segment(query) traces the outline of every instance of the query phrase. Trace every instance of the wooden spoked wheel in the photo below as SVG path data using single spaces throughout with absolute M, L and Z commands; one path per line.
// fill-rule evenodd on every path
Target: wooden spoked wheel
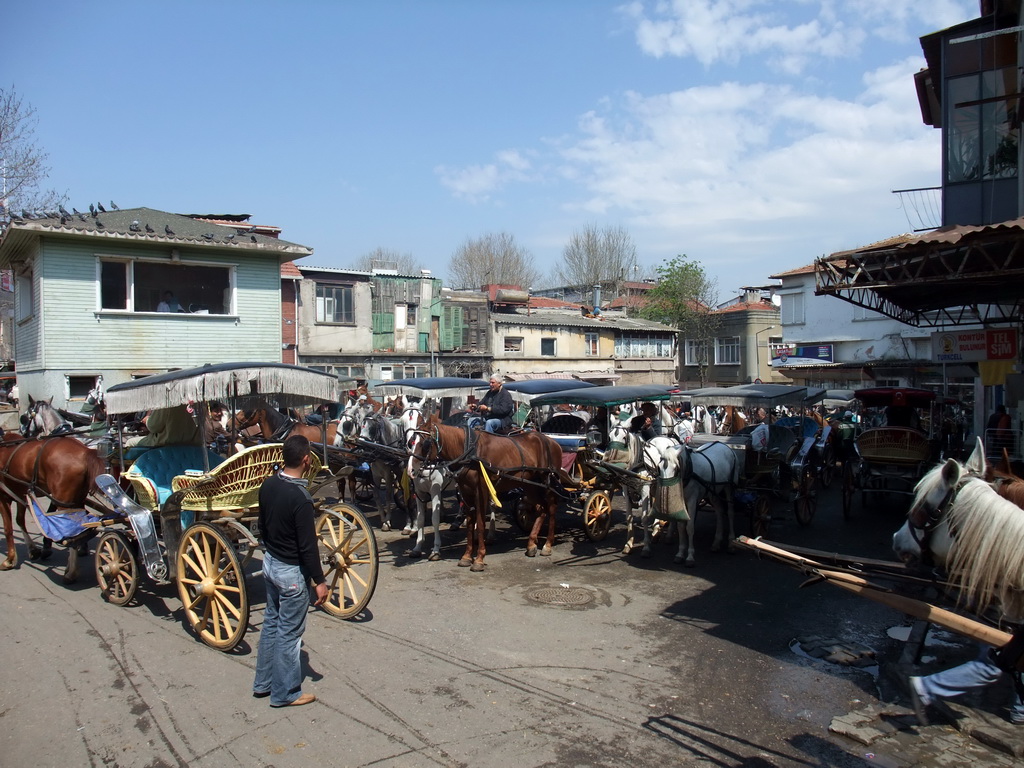
M 794 513 L 799 524 L 805 526 L 810 525 L 816 512 L 817 504 L 816 478 L 813 469 L 806 466 L 802 471 L 796 490 L 796 498 L 794 502 Z
M 357 474 L 355 484 L 355 499 L 360 502 L 368 502 L 374 499 L 374 495 L 376 490 L 373 479 L 363 474 Z
M 844 519 L 851 518 L 853 497 L 855 490 L 855 472 L 852 461 L 848 459 L 843 461 L 842 486 L 842 510 Z
M 203 642 L 217 650 L 228 651 L 235 647 L 244 637 L 249 621 L 249 606 L 242 568 L 231 541 L 220 529 L 208 523 L 199 522 L 191 526 L 183 533 L 177 555 L 177 583 L 187 622 Z
M 125 534 L 119 531 L 107 531 L 100 537 L 95 554 L 95 566 L 97 581 L 104 599 L 113 604 L 123 606 L 130 602 L 136 592 L 139 581 L 139 564 L 134 545 Z
M 768 492 L 759 492 L 756 497 L 752 517 L 752 533 L 754 538 L 759 538 L 767 535 L 771 519 L 771 502 Z
M 317 520 L 316 526 L 320 558 L 323 565 L 326 582 L 331 591 L 323 608 L 332 615 L 344 619 L 356 617 L 364 610 L 371 598 L 376 586 L 379 566 L 377 545 L 372 529 L 361 511 L 350 505 L 340 504 L 326 509 Z
M 826 489 L 830 487 L 835 475 L 836 463 L 835 453 L 831 444 L 829 442 L 823 449 L 820 472 L 819 477 L 821 486 Z
M 584 533 L 590 541 L 600 541 L 606 538 L 610 528 L 612 513 L 612 505 L 608 494 L 604 491 L 596 491 L 587 498 L 583 509 L 584 523 Z
M 532 505 L 527 501 L 525 497 L 519 497 L 516 503 L 516 508 L 514 514 L 514 518 L 517 526 L 523 534 L 530 534 L 532 530 L 532 526 L 533 522 L 532 517 Z

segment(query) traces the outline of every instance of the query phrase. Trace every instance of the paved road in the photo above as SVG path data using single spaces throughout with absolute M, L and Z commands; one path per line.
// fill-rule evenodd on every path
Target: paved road
M 0 652 L 7 678 L 0 690 L 0 766 L 516 766 L 861 766 L 867 761 L 882 765 L 931 765 L 914 750 L 931 738 L 915 729 L 867 746 L 830 732 L 833 719 L 881 702 L 873 671 L 814 660 L 789 649 L 794 639 L 811 635 L 873 649 L 884 659 L 895 659 L 901 647 L 886 631 L 907 621 L 894 612 L 826 585 L 800 590 L 801 575 L 747 553 L 709 553 L 714 517 L 702 511 L 698 533 L 698 567 L 684 570 L 671 563 L 672 548 L 660 546 L 651 560 L 618 554 L 625 534 L 621 523 L 597 546 L 583 538 L 578 517 L 563 515 L 554 557 L 525 559 L 521 540 L 503 523 L 482 575 L 455 566 L 462 536 L 446 533 L 445 561 L 431 563 L 404 558 L 406 540 L 396 532 L 378 533 L 382 556 L 380 580 L 367 621 L 349 624 L 312 612 L 306 634 L 307 690 L 321 697 L 313 706 L 277 710 L 249 697 L 255 657 L 250 644 L 224 655 L 200 645 L 184 628 L 173 588 L 144 585 L 137 603 L 121 609 L 101 602 L 91 573 L 70 589 L 60 582 L 61 551 L 46 565 L 30 564 L 0 576 Z M 900 511 L 876 505 L 842 521 L 834 489 L 827 494 L 812 527 L 802 530 L 781 504 L 770 537 L 799 545 L 885 558 Z M 1005 765 L 1000 754 L 944 730 L 970 758 L 975 765 Z M 532 599 L 537 590 L 570 591 L 587 603 L 567 608 Z M 255 606 L 248 640 L 255 644 L 262 619 L 262 584 L 257 576 L 249 580 Z

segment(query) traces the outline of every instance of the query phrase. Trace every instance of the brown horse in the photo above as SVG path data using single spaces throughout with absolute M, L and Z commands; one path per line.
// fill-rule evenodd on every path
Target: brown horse
M 541 432 L 526 432 L 513 436 L 496 435 L 480 430 L 475 432 L 476 444 L 467 450 L 467 434 L 465 429 L 443 425 L 433 414 L 422 424 L 420 436 L 435 442 L 442 460 L 464 463 L 457 480 L 460 494 L 467 507 L 467 547 L 458 564 L 474 571 L 485 570 L 485 518 L 492 498 L 491 487 L 496 497 L 519 488 L 533 515 L 533 522 L 527 544 L 526 556 L 532 557 L 538 554 L 538 540 L 544 521 L 548 523 L 546 541 L 539 554 L 550 556 L 554 540 L 558 496 L 555 487 L 562 483 L 573 483 L 561 467 L 561 447 Z M 414 445 L 413 451 L 431 450 L 428 444 L 421 448 Z
M 18 505 L 16 519 L 28 542 L 30 558 L 36 558 L 39 552 L 25 526 L 26 498 L 29 494 L 48 497 L 56 508 L 82 509 L 95 485 L 95 478 L 108 470 L 97 453 L 73 437 L 56 437 L 25 440 L 6 434 L 0 444 L 0 516 L 3 520 L 8 549 L 7 559 L 0 566 L 0 570 L 7 570 L 17 565 L 17 554 L 14 542 L 11 503 Z M 79 546 L 69 549 L 69 558 L 64 580 L 69 583 L 77 580 Z M 44 538 L 43 555 L 47 553 L 49 541 Z
M 746 419 L 741 411 L 737 408 L 733 406 L 725 406 L 723 419 L 718 430 L 719 434 L 731 435 L 740 433 L 747 425 Z

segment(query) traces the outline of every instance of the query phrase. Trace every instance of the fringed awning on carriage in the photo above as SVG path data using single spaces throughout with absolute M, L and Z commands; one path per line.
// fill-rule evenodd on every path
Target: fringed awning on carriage
M 373 392 L 382 396 L 393 396 L 403 394 L 416 397 L 437 399 L 443 397 L 464 396 L 474 389 L 487 389 L 489 385 L 487 380 L 456 377 L 424 377 L 395 380 L 381 383 L 373 388 Z
M 661 385 L 649 385 L 605 386 L 589 387 L 582 383 L 579 388 L 561 391 L 539 396 L 532 401 L 533 405 L 544 405 L 571 404 L 589 406 L 611 406 L 643 401 L 663 401 L 672 398 L 668 388 Z
M 108 412 L 113 414 L 128 413 L 176 406 L 192 402 L 216 400 L 226 402 L 253 397 L 266 398 L 281 406 L 298 406 L 318 402 L 339 402 L 341 395 L 339 380 L 335 375 L 283 363 L 224 363 L 154 375 L 110 387 L 104 394 Z
M 570 390 L 596 388 L 594 384 L 575 379 L 546 378 L 548 379 L 530 379 L 506 383 L 503 387 L 509 391 L 515 402 L 530 403 L 536 396 Z
M 731 406 L 735 407 L 756 406 L 770 407 L 783 406 L 809 406 L 824 398 L 826 390 L 812 387 L 800 387 L 782 384 L 749 384 L 729 387 L 713 387 L 691 390 L 680 394 L 681 397 L 690 399 L 691 403 L 713 406 Z

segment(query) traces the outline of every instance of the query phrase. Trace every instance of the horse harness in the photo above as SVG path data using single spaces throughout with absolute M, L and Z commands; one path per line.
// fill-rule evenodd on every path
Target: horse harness
M 33 468 L 33 472 L 31 480 L 27 482 L 10 474 L 10 466 L 18 452 L 26 445 L 35 441 L 40 441 L 52 436 L 62 437 L 67 435 L 56 435 L 52 433 L 42 438 L 26 438 L 12 451 L 0 474 L 4 478 L 0 482 L 0 488 L 13 499 L 20 498 L 8 486 L 6 481 L 12 481 L 26 484 L 29 492 L 32 496 L 44 495 L 54 503 L 57 507 L 70 508 L 75 506 L 73 502 L 59 500 L 46 490 L 38 487 L 39 471 L 42 458 L 47 446 L 45 442 L 36 455 Z

